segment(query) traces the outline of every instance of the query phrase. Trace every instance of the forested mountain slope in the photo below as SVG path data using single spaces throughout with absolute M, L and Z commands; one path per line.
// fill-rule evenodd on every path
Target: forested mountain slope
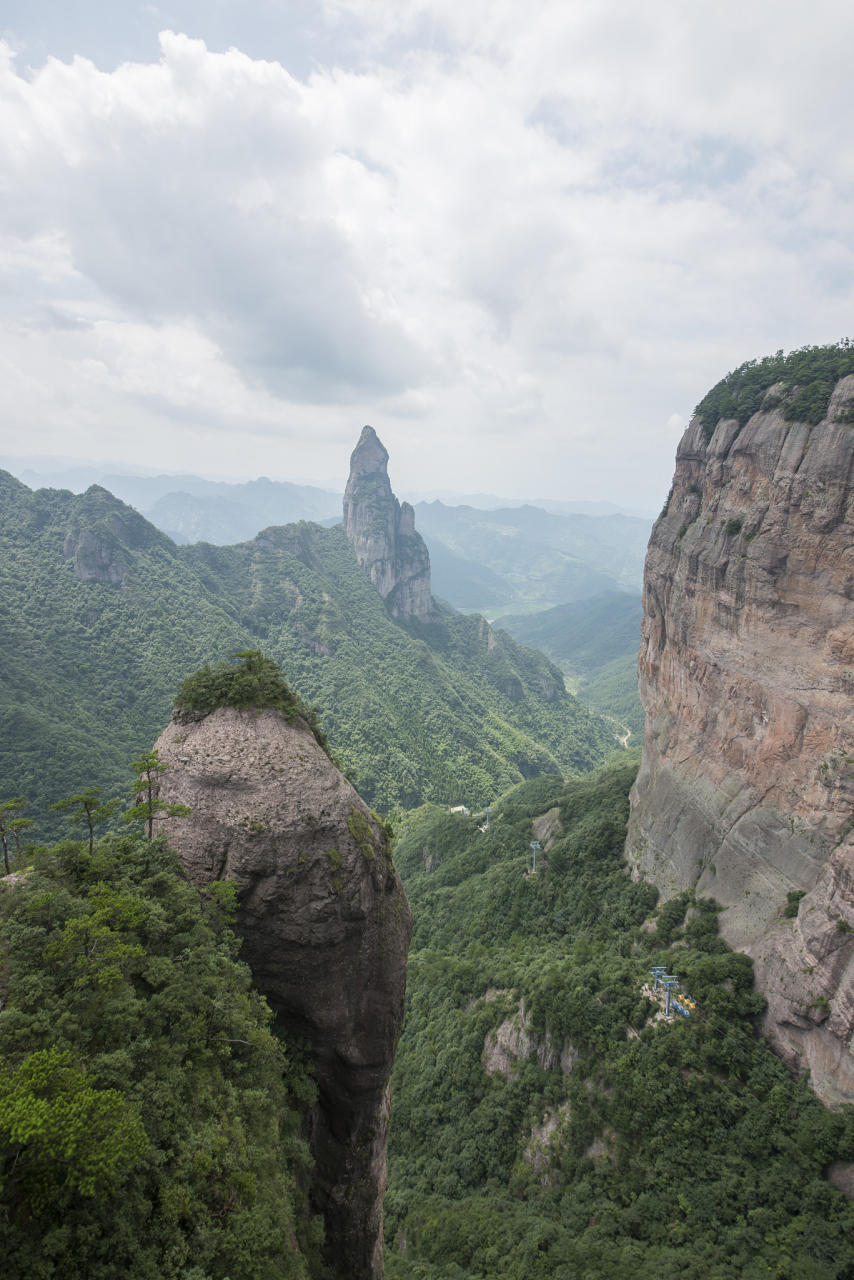
M 561 673 L 542 655 L 519 646 L 505 633 L 494 633 L 481 618 L 451 617 L 430 626 L 394 622 L 369 579 L 360 571 L 343 529 L 301 524 L 266 530 L 255 540 L 235 547 L 177 546 L 142 517 L 96 485 L 80 497 L 58 489 L 33 491 L 0 471 L 0 585 L 4 606 L 0 621 L 0 775 L 6 793 L 28 795 L 41 840 L 62 830 L 62 820 L 48 813 L 48 804 L 87 785 L 101 785 L 107 794 L 124 794 L 128 762 L 153 742 L 167 721 L 176 685 L 186 673 L 237 650 L 262 648 L 282 663 L 288 679 L 304 699 L 318 704 L 329 737 L 368 802 L 383 809 L 430 800 L 482 804 L 522 778 L 560 770 L 583 771 L 598 763 L 615 745 L 611 729 L 565 693 Z
M 600 713 L 613 717 L 633 734 L 632 746 L 643 742 L 644 716 L 637 688 L 637 663 L 642 615 L 642 597 L 630 593 L 609 591 L 582 601 L 567 603 L 533 614 L 501 617 L 494 620 L 494 626 L 508 630 L 521 643 L 543 650 L 571 679 L 571 687 L 581 701 Z
M 752 962 L 719 939 L 715 901 L 683 894 L 655 911 L 656 889 L 625 876 L 622 852 L 635 768 L 627 755 L 624 762 L 568 783 L 550 776 L 523 783 L 496 805 L 486 833 L 471 819 L 427 806 L 405 817 L 394 850 L 414 915 L 405 1022 L 393 1076 L 386 1225 L 386 1276 L 393 1280 L 732 1280 L 772 1275 L 809 1280 L 842 1280 L 854 1271 L 854 1206 L 823 1174 L 854 1158 L 854 1116 L 828 1112 L 756 1036 L 753 1023 L 765 1000 L 753 990 Z M 654 964 L 676 974 L 698 1009 L 669 1023 L 648 985 Z M 536 836 L 543 846 L 533 876 L 529 842 Z

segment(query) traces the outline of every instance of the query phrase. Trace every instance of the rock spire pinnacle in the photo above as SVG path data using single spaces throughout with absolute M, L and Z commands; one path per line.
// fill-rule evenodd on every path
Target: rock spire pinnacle
M 387 471 L 389 454 L 371 426 L 365 426 L 351 457 L 350 474 L 343 500 L 343 526 L 361 567 L 368 575 L 394 617 L 402 619 L 415 618 L 425 622 L 438 622 L 441 616 L 431 596 L 429 552 L 422 538 L 415 530 L 415 512 L 409 503 L 399 503 L 392 490 Z

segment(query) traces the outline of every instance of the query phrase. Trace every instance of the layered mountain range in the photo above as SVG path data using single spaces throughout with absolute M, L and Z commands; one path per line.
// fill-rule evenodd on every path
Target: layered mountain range
M 666 897 L 690 888 L 722 903 L 721 932 L 729 943 L 748 952 L 756 962 L 757 984 L 769 1000 L 764 1030 L 794 1073 L 808 1074 L 820 1098 L 834 1105 L 854 1100 L 854 674 L 854 376 L 796 376 L 784 365 L 769 386 L 750 385 L 760 371 L 745 365 L 743 381 L 704 402 L 680 441 L 671 496 L 653 530 L 646 565 L 639 674 L 647 729 L 626 849 L 633 877 L 653 881 Z
M 582 708 L 565 690 L 562 674 L 544 655 L 522 646 L 478 616 L 444 616 L 431 599 L 429 556 L 412 525 L 411 506 L 397 504 L 388 482 L 385 451 L 371 432 L 355 452 L 347 506 L 347 529 L 304 522 L 266 528 L 248 542 L 229 547 L 177 544 L 99 485 L 78 496 L 64 490 L 32 490 L 0 471 L 0 655 L 0 770 L 11 795 L 27 795 L 42 839 L 65 829 L 49 804 L 98 780 L 108 794 L 122 796 L 127 784 L 127 762 L 150 746 L 168 717 L 175 688 L 187 672 L 241 650 L 262 648 L 281 663 L 289 681 L 307 701 L 317 704 L 330 741 L 367 802 L 384 811 L 429 800 L 480 805 L 521 779 L 547 772 L 581 772 L 599 763 L 616 744 L 614 727 Z

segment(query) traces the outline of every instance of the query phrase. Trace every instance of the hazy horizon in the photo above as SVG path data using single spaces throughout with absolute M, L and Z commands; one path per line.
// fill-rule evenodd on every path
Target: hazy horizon
M 667 0 L 649 9 L 623 0 L 540 0 L 527 7 L 477 0 L 271 0 L 249 7 L 225 0 L 148 4 L 9 0 L 0 30 L 0 146 L 5 180 L 0 208 L 0 323 L 5 396 L 0 452 L 114 459 L 116 464 L 216 476 L 341 477 L 363 423 L 374 425 L 391 454 L 394 489 L 543 495 L 657 511 L 669 487 L 676 445 L 695 405 L 715 382 L 747 359 L 844 337 L 850 328 L 854 259 L 850 213 L 853 150 L 847 120 L 854 11 L 828 0 L 809 7 L 725 1 L 710 11 Z

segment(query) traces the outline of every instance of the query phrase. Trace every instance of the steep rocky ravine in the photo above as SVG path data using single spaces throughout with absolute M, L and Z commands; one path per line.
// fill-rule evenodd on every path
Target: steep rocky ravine
M 854 1022 L 854 795 L 854 428 L 850 424 L 854 376 L 838 380 L 824 419 L 815 426 L 784 420 L 784 406 L 754 414 L 742 428 L 736 420 L 719 421 L 707 444 L 700 419 L 695 416 L 679 445 L 671 497 L 653 530 L 646 565 L 639 676 L 647 723 L 642 765 L 635 788 L 626 852 L 633 876 L 656 882 L 665 897 L 692 886 L 722 902 L 722 935 L 755 959 L 758 985 L 769 998 L 764 1031 L 794 1073 L 809 1072 L 816 1092 L 828 1103 L 854 1102 L 854 1060 L 850 1046 Z M 787 894 L 804 893 L 794 918 L 784 917 Z
M 211 713 L 177 712 L 155 746 L 170 770 L 162 776 L 161 799 L 190 806 L 191 816 L 164 823 L 194 883 L 201 887 L 218 878 L 236 881 L 239 907 L 235 928 L 244 940 L 240 957 L 250 965 L 256 984 L 287 1029 L 309 1042 L 320 1096 L 306 1124 L 316 1167 L 316 1197 L 326 1219 L 327 1260 L 341 1280 L 378 1280 L 382 1275 L 382 1205 L 385 1188 L 390 1074 L 402 1019 L 411 913 L 383 830 L 301 720 L 291 726 L 281 711 L 222 708 Z

